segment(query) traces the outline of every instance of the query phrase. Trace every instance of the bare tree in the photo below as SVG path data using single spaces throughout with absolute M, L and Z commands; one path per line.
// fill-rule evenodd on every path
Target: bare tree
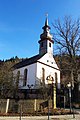
M 53 27 L 54 27 L 56 31 L 54 35 L 54 40 L 57 44 L 58 43 L 59 46 L 62 50 L 63 48 L 63 51 L 69 54 L 71 58 L 77 54 L 79 53 L 80 49 L 80 20 L 79 19 L 75 21 L 72 21 L 71 17 L 66 17 L 65 16 L 64 21 L 63 25 L 59 19 L 56 21 L 55 22 L 53 25 Z
M 53 25 L 55 33 L 53 33 L 53 37 L 54 41 L 57 45 L 57 49 L 61 52 L 59 53 L 66 55 L 66 59 L 68 60 L 64 61 L 65 62 L 65 66 L 67 66 L 64 68 L 71 71 L 72 78 L 73 80 L 73 76 L 74 74 L 74 78 L 75 82 L 77 79 L 76 79 L 78 68 L 77 55 L 80 55 L 80 19 L 78 19 L 74 21 L 73 21 L 71 17 L 67 16 L 65 16 L 63 22 L 60 21 L 60 19 L 56 20 L 54 24 L 53 22 Z
M 12 77 L 13 77 L 11 69 L 10 71 L 11 64 L 10 66 L 10 62 L 8 63 L 3 63 L 0 67 L 0 87 L 1 93 L 1 97 L 5 97 L 8 96 L 8 98 L 11 93 L 12 93 L 13 89 L 14 85 L 13 87 L 13 82 Z
M 16 59 L 9 59 L 11 60 L 7 60 L 3 62 L 1 62 L 0 67 L 0 95 L 1 99 L 3 96 L 3 98 L 7 97 L 5 98 L 9 97 L 13 97 L 13 95 L 15 91 L 17 88 L 15 84 L 13 83 L 16 81 L 16 77 L 13 76 L 13 70 L 12 66 L 17 62 Z

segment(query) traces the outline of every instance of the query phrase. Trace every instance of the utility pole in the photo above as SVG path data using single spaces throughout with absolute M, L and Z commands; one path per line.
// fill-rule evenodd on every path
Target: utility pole
M 69 90 L 69 96 L 70 108 L 70 114 L 71 112 L 72 105 L 71 98 L 71 83 L 70 81 L 67 85 L 67 86 Z
M 48 120 L 49 120 L 49 111 L 50 113 L 49 106 L 49 102 L 50 96 L 48 96 Z
M 22 105 L 20 103 L 20 120 L 21 120 L 22 114 Z

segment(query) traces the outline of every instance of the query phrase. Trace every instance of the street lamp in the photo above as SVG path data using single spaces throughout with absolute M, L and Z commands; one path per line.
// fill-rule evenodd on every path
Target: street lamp
M 69 90 L 69 96 L 70 108 L 70 114 L 71 112 L 71 107 L 72 109 L 71 102 L 71 83 L 70 81 L 67 85 L 67 86 Z
M 50 95 L 48 95 L 48 120 L 49 120 L 49 103 Z M 50 78 L 52 81 L 52 78 L 50 74 L 48 77 L 47 75 L 46 81 L 47 79 L 49 83 Z
M 33 84 L 29 85 L 29 83 L 27 86 L 29 89 L 28 93 L 29 91 L 29 97 L 32 97 L 30 96 L 32 93 L 32 89 L 34 85 Z
M 30 90 L 34 85 L 33 84 L 29 85 L 30 84 L 27 85 Z
M 51 84 L 52 86 L 52 108 L 54 108 L 55 110 L 56 106 L 56 87 L 54 82 L 54 78 L 50 75 L 48 77 L 47 75 L 48 84 Z
M 30 91 L 29 90 L 29 94 L 31 92 L 32 94 L 32 88 L 35 86 L 33 84 L 29 85 L 30 84 L 27 85 Z M 34 108 L 35 113 L 37 109 L 37 101 L 35 97 Z
M 46 80 L 49 82 L 47 83 L 52 85 L 52 110 L 54 108 L 55 110 L 56 106 L 56 89 L 54 81 L 54 78 L 50 75 L 48 76 L 47 76 Z M 48 120 L 49 120 L 49 102 L 50 96 L 48 96 Z

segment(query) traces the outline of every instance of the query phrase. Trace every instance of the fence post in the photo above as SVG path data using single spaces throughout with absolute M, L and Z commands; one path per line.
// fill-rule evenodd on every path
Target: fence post
M 36 113 L 37 109 L 37 100 L 35 98 L 34 105 L 34 110 Z
M 21 120 L 22 114 L 22 105 L 20 103 L 20 120 Z
M 9 103 L 9 99 L 7 99 L 6 108 L 6 115 L 8 113 Z

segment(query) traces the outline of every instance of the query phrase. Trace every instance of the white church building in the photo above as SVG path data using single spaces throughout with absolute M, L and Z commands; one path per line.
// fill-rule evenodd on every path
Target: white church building
M 46 16 L 45 24 L 43 28 L 42 26 L 43 31 L 41 35 L 40 36 L 40 40 L 38 41 L 39 45 L 39 54 L 35 55 L 30 58 L 25 59 L 18 63 L 14 65 L 14 74 L 15 76 L 18 75 L 18 87 L 21 89 L 29 89 L 29 85 L 30 86 L 34 89 L 38 89 L 41 85 L 45 85 L 50 84 L 53 82 L 54 83 L 58 83 L 56 84 L 60 85 L 60 71 L 54 59 L 53 54 L 53 46 L 54 42 L 52 38 L 53 37 L 50 33 L 50 26 L 48 24 L 48 19 Z

